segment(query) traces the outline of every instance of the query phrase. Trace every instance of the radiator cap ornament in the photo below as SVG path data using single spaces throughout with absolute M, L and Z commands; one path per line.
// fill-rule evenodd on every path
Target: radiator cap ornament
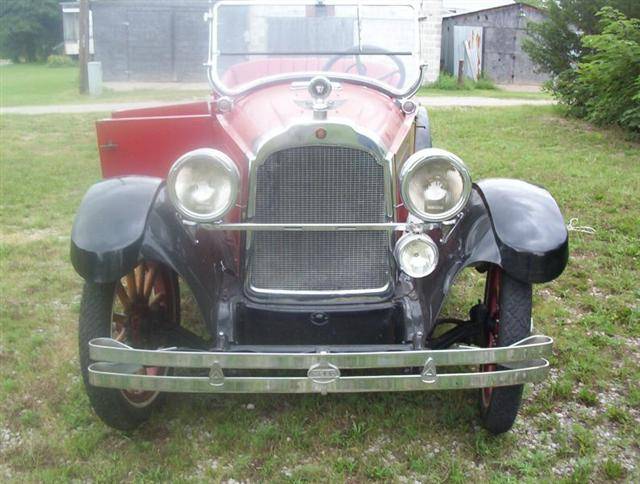
M 323 100 L 327 99 L 330 95 L 332 91 L 332 85 L 329 79 L 323 76 L 317 76 L 310 80 L 308 87 L 308 90 L 312 98 L 319 100 Z

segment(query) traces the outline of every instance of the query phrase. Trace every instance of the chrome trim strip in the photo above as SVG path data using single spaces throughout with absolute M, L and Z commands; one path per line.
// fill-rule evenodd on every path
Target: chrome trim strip
M 549 361 L 539 360 L 529 364 L 526 368 L 479 373 L 454 373 L 435 375 L 392 375 L 370 376 L 344 376 L 334 373 L 331 378 L 324 381 L 311 376 L 303 377 L 228 377 L 212 379 L 208 377 L 166 376 L 151 376 L 120 372 L 123 369 L 116 364 L 104 363 L 93 363 L 88 369 L 90 384 L 100 387 L 134 390 L 195 393 L 335 393 L 410 391 L 465 389 L 516 385 L 543 380 L 549 374 Z
M 333 224 L 309 223 L 298 224 L 264 223 L 213 223 L 199 224 L 204 228 L 209 230 L 234 231 L 323 231 L 327 232 L 338 231 L 406 231 L 413 230 L 413 224 L 389 222 L 390 223 L 367 223 L 345 224 L 341 223 Z
M 292 296 L 296 297 L 307 296 L 324 296 L 331 298 L 345 296 L 355 297 L 358 296 L 367 296 L 390 292 L 390 290 L 393 286 L 390 282 L 385 285 L 377 288 L 354 290 L 292 290 L 273 288 L 265 289 L 252 286 L 251 291 L 257 295 L 268 296 L 272 295 L 285 297 L 286 296 Z
M 447 366 L 489 364 L 504 364 L 548 358 L 552 354 L 553 338 L 542 335 L 534 335 L 523 339 L 510 346 L 493 348 L 459 347 L 442 350 L 428 350 L 326 353 L 265 353 L 205 351 L 145 350 L 136 349 L 110 338 L 96 338 L 89 342 L 90 358 L 95 361 L 125 365 L 142 366 L 158 366 L 178 368 L 209 368 L 216 363 L 222 368 L 245 369 L 254 369 L 305 370 L 317 364 L 325 362 L 342 369 L 421 367 L 430 357 L 438 367 Z

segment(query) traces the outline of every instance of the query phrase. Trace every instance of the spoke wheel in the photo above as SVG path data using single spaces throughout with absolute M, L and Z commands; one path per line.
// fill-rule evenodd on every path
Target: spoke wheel
M 88 368 L 92 361 L 89 352 L 89 341 L 95 338 L 111 337 L 137 349 L 156 349 L 170 345 L 168 330 L 180 324 L 180 310 L 178 280 L 176 275 L 170 268 L 151 261 L 144 261 L 128 274 L 114 283 L 100 283 L 86 282 L 83 291 L 79 322 L 79 352 L 82 374 L 87 395 L 94 411 L 107 425 L 120 430 L 130 430 L 136 428 L 150 417 L 152 412 L 162 401 L 162 393 L 151 391 L 135 391 L 96 387 L 89 382 Z M 140 367 L 138 373 L 149 375 L 165 375 L 170 373 L 170 368 L 154 367 Z
M 497 346 L 500 320 L 499 307 L 499 298 L 501 279 L 501 273 L 500 269 L 496 267 L 492 267 L 488 273 L 485 288 L 485 297 L 484 295 L 485 304 L 488 310 L 488 316 L 495 324 L 490 328 L 486 327 L 483 331 L 483 340 L 487 348 L 492 348 Z M 482 404 L 483 408 L 488 408 L 491 402 L 493 387 L 481 388 Z M 480 372 L 491 372 L 497 369 L 497 364 L 485 364 L 480 366 Z
M 131 272 L 116 283 L 111 319 L 111 337 L 130 346 L 140 349 L 156 349 L 166 344 L 161 335 L 163 330 L 169 329 L 177 323 L 176 296 L 171 273 L 156 263 L 143 261 Z M 160 392 L 123 390 L 122 395 L 133 406 L 144 407 L 152 403 Z M 161 367 L 142 367 L 138 373 L 144 375 L 167 375 L 170 369 Z

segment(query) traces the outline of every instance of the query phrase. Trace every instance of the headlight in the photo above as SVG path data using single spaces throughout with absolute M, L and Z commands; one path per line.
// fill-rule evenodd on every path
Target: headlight
M 167 185 L 170 198 L 176 209 L 189 219 L 203 222 L 219 220 L 234 206 L 238 192 L 239 180 L 238 169 L 232 160 L 222 152 L 213 149 L 205 148 L 188 152 L 177 160 L 172 167 L 167 178 Z
M 436 267 L 438 262 L 438 248 L 434 241 L 428 236 L 424 234 L 406 234 L 398 240 L 394 251 L 394 255 L 401 270 L 411 277 L 416 278 L 424 277 L 432 273 Z
M 400 175 L 401 194 L 404 202 L 409 211 L 425 221 L 436 222 L 450 219 L 463 209 L 467 202 L 471 191 L 471 180 L 469 172 L 463 161 L 453 154 L 443 150 L 432 148 L 428 148 L 417 152 L 408 159 L 402 168 Z

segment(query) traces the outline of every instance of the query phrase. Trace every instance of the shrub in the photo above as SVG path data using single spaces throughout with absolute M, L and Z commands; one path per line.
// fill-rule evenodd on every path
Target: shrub
M 581 41 L 582 35 L 591 35 L 600 33 L 602 25 L 597 13 L 604 7 L 610 6 L 632 18 L 640 18 L 640 3 L 636 0 L 555 0 L 544 2 L 543 6 L 546 12 L 547 20 L 540 22 L 527 22 L 527 30 L 528 36 L 523 43 L 523 49 L 542 72 L 550 73 L 554 78 L 571 69 L 588 53 Z M 555 83 L 550 87 L 555 88 Z
M 456 77 L 442 71 L 436 81 L 430 84 L 428 87 L 433 89 L 448 90 L 462 90 L 485 89 L 496 89 L 496 88 L 492 81 L 485 77 L 481 77 L 475 82 L 470 79 L 465 78 L 462 85 L 459 84 Z
M 476 81 L 475 85 L 475 89 L 492 90 L 493 90 L 497 89 L 495 85 L 492 80 L 487 77 L 483 76 L 482 76 Z
M 583 49 L 588 51 L 574 67 L 559 74 L 552 82 L 551 89 L 562 104 L 566 106 L 570 115 L 584 118 L 598 125 L 619 125 L 629 130 L 640 132 L 640 19 L 635 18 L 629 19 L 619 12 L 607 7 L 599 13 L 602 31 L 598 34 L 586 35 L 582 38 Z
M 75 61 L 71 57 L 64 55 L 50 55 L 47 59 L 47 66 L 53 68 L 75 66 Z
M 552 74 L 552 79 L 545 86 L 561 103 L 568 107 L 568 114 L 587 119 L 597 124 L 617 124 L 635 131 L 640 130 L 640 60 L 638 53 L 640 30 L 640 0 L 555 0 L 544 3 L 548 19 L 539 23 L 530 22 L 527 26 L 529 38 L 524 41 L 523 48 L 540 70 Z
M 457 78 L 447 73 L 440 73 L 436 81 L 432 83 L 429 87 L 436 89 L 445 90 L 469 90 L 473 88 L 470 80 L 465 79 L 463 85 L 458 85 Z
M 572 100 L 577 109 L 589 120 L 599 125 L 616 124 L 632 130 L 640 131 L 640 19 L 628 18 L 612 8 L 606 7 L 599 13 L 603 33 L 585 36 L 582 40 L 583 46 L 590 51 L 578 65 L 576 71 L 574 92 L 577 97 Z

